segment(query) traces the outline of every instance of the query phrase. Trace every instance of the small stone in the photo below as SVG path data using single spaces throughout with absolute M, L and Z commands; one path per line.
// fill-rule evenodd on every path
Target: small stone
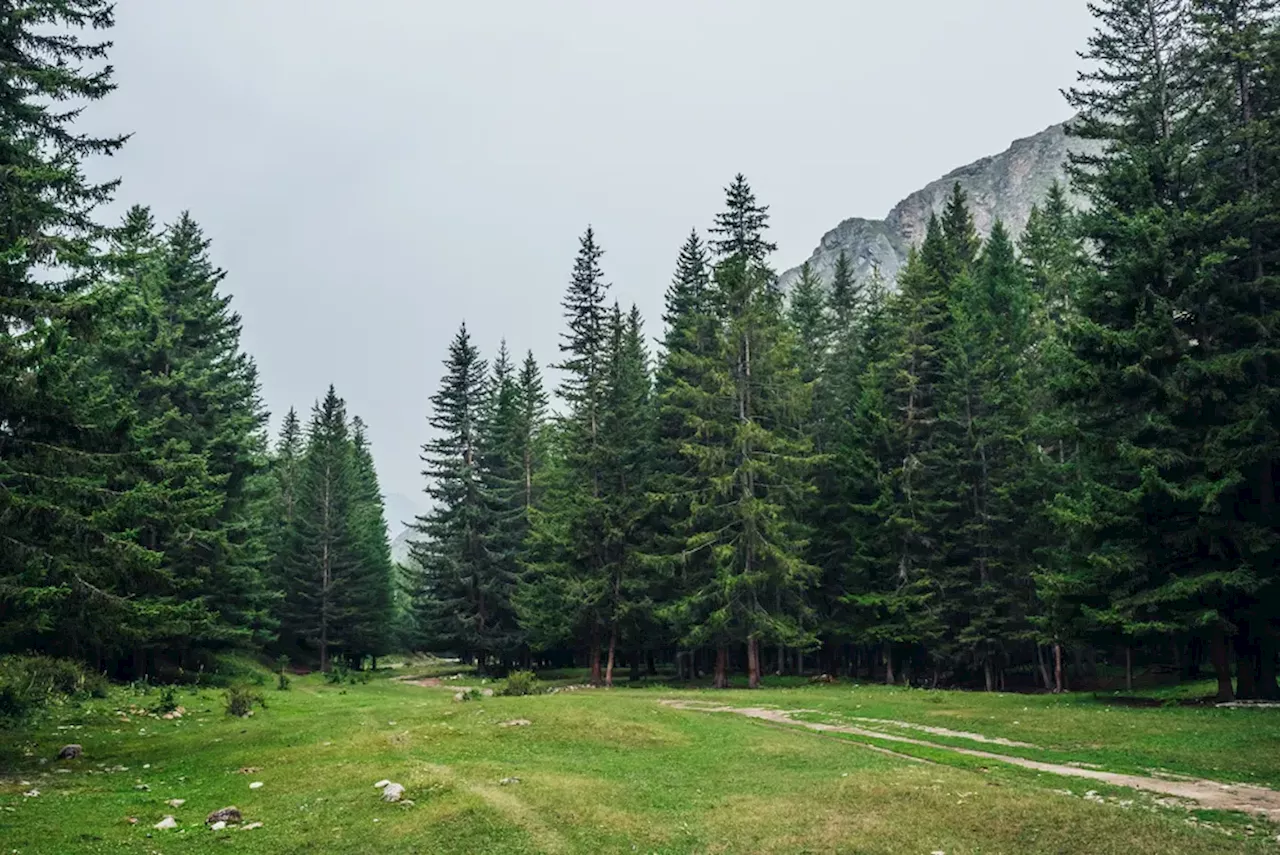
M 224 821 L 220 821 L 213 823 L 209 828 L 214 831 L 219 831 L 224 829 L 227 827 L 227 823 Z
M 171 799 L 166 802 L 167 805 L 174 808 L 178 808 L 185 804 L 186 799 L 182 799 L 174 798 L 176 799 Z
M 263 782 L 259 781 L 251 782 L 249 786 L 250 790 L 255 790 L 260 788 L 264 786 Z
M 23 796 L 27 798 L 32 798 L 39 797 L 40 793 L 38 789 L 34 788 L 24 792 Z
M 230 823 L 239 823 L 242 819 L 242 815 L 237 807 L 232 806 L 220 809 L 209 814 L 204 822 L 210 825 L 220 821 Z
M 382 799 L 387 802 L 397 802 L 401 801 L 405 793 L 405 789 L 402 784 L 394 783 L 389 783 L 383 790 L 382 795 Z
M 253 830 L 255 829 L 262 828 L 264 824 L 262 822 L 258 821 L 243 826 L 240 830 L 243 831 Z
M 126 820 L 130 825 L 136 825 L 139 821 L 137 817 L 127 817 Z
M 57 757 L 58 760 L 70 760 L 79 759 L 83 753 L 83 747 L 79 744 L 68 744 L 61 749 Z
M 383 789 L 391 783 L 387 778 L 375 783 L 374 786 L 377 789 Z
M 166 815 L 160 822 L 156 823 L 153 827 L 160 830 L 177 828 L 177 822 L 173 815 Z
M 138 791 L 150 791 L 150 786 L 144 783 L 139 784 L 135 785 L 134 789 Z
M 499 783 L 504 786 L 518 784 L 522 781 L 519 777 L 508 777 L 502 779 Z
M 500 723 L 499 726 L 505 728 L 530 726 L 532 722 L 526 719 L 514 719 L 512 720 Z
M 258 767 L 245 766 L 237 770 L 237 774 L 241 774 L 246 775 L 253 774 L 262 770 Z

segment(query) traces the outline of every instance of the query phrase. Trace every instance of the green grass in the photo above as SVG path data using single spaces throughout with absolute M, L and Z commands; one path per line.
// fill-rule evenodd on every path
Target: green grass
M 330 686 L 314 675 L 294 680 L 291 692 L 262 689 L 270 708 L 242 721 L 224 716 L 219 692 L 207 689 L 179 695 L 188 715 L 174 722 L 132 715 L 124 722 L 114 711 L 155 701 L 119 690 L 111 699 L 57 711 L 30 731 L 5 736 L 8 768 L 0 785 L 0 853 L 379 853 L 827 853 L 1195 853 L 1280 851 L 1279 828 L 1243 816 L 1165 807 L 1150 796 L 886 741 L 883 747 L 937 761 L 931 766 L 873 752 L 844 738 L 776 727 L 737 716 L 672 710 L 657 703 L 664 696 L 809 710 L 822 719 L 881 718 L 941 726 L 1034 743 L 1035 749 L 976 746 L 1048 760 L 1092 762 L 1120 772 L 1159 768 L 1183 774 L 1280 786 L 1280 715 L 1276 711 L 1113 707 L 1086 695 L 1052 696 L 988 695 L 835 685 L 720 692 L 665 689 L 589 691 L 455 703 L 450 690 L 420 688 L 381 678 L 364 685 Z M 236 804 L 259 830 L 210 832 L 201 824 L 208 811 Z M 383 804 L 372 784 L 385 777 L 405 785 L 413 806 Z M 64 765 L 50 760 L 67 741 L 84 744 L 84 759 Z M 178 816 L 179 831 L 152 830 L 166 812 Z M 975 746 L 962 740 L 927 735 L 931 743 Z M 528 727 L 499 727 L 515 717 L 532 721 Z M 391 673 L 422 674 L 407 662 Z M 563 675 L 549 685 L 576 683 L 575 675 Z M 176 811 L 163 803 L 174 797 L 187 802 Z M 445 685 L 479 685 L 473 676 Z M 22 797 L 34 785 L 40 797 Z

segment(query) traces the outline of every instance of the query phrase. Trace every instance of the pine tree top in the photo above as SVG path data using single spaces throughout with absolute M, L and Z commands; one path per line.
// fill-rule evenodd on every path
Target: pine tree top
M 759 205 L 744 175 L 739 173 L 726 189 L 725 210 L 716 216 L 714 225 L 709 232 L 717 238 L 711 241 L 711 249 L 722 260 L 738 259 L 747 263 L 764 266 L 770 254 L 777 250 L 776 244 L 766 241 L 764 235 L 767 230 L 769 219 L 768 206 Z
M 966 268 L 974 262 L 977 257 L 981 244 L 969 205 L 968 197 L 958 180 L 954 185 L 941 219 L 941 226 L 955 263 L 959 269 Z

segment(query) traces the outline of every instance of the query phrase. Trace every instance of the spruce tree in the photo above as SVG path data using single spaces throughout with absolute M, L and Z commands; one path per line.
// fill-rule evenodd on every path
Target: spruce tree
M 655 372 L 654 405 L 656 424 L 652 486 L 654 539 L 649 547 L 652 566 L 661 577 L 658 616 L 674 640 L 697 643 L 696 615 L 683 607 L 686 593 L 708 582 L 711 568 L 705 551 L 691 552 L 686 549 L 690 511 L 700 483 L 693 442 L 703 445 L 724 439 L 710 430 L 722 402 L 711 393 L 716 386 L 716 356 L 721 346 L 722 329 L 712 301 L 710 260 L 703 242 L 695 229 L 681 247 L 672 281 L 666 292 L 664 316 L 665 330 Z M 692 652 L 678 657 L 682 677 L 692 663 Z
M 633 652 L 643 646 L 643 635 L 653 627 L 656 586 L 651 564 L 642 558 L 650 544 L 649 526 L 652 518 L 649 496 L 652 474 L 653 425 L 651 415 L 651 380 L 640 315 L 634 306 L 625 318 L 616 303 L 610 317 L 605 362 L 606 375 L 601 427 L 604 467 L 602 489 L 605 511 L 604 525 L 607 584 L 604 618 L 609 633 L 604 679 L 605 685 L 611 686 L 619 641 L 631 644 Z
M 1274 130 L 1280 111 L 1275 62 L 1280 58 L 1280 22 L 1274 0 L 1192 0 L 1188 30 L 1191 56 L 1184 66 L 1194 106 L 1186 120 L 1194 153 L 1191 165 L 1196 185 L 1191 205 L 1198 259 L 1177 308 L 1182 349 L 1173 379 L 1179 392 L 1171 418 L 1178 431 L 1188 436 L 1201 466 L 1177 488 L 1199 500 L 1198 520 L 1179 548 L 1190 553 L 1183 570 L 1147 596 L 1182 624 L 1203 624 L 1218 615 L 1236 627 L 1237 697 L 1279 698 L 1275 658 L 1280 650 L 1275 631 L 1280 615 L 1280 512 L 1276 500 L 1280 466 L 1280 286 L 1272 268 L 1280 246 L 1280 210 L 1276 206 L 1280 149 Z
M 1096 632 L 1127 640 L 1153 630 L 1168 631 L 1173 616 L 1146 595 L 1214 560 L 1197 545 L 1199 507 L 1205 499 L 1195 433 L 1180 429 L 1175 416 L 1181 394 L 1174 376 L 1194 334 L 1188 327 L 1187 296 L 1195 254 L 1186 204 L 1190 187 L 1187 105 L 1191 93 L 1185 73 L 1185 4 L 1177 0 L 1108 0 L 1093 7 L 1099 24 L 1085 56 L 1092 64 L 1068 98 L 1081 113 L 1073 132 L 1106 145 L 1103 154 L 1075 157 L 1072 178 L 1090 203 L 1080 222 L 1098 264 L 1082 282 L 1070 342 L 1079 366 L 1064 394 L 1077 419 L 1082 447 L 1074 489 L 1058 497 L 1055 513 L 1083 545 L 1072 567 L 1060 570 L 1059 589 L 1072 591 L 1090 610 Z M 1223 698 L 1232 694 L 1226 647 L 1231 618 L 1226 608 L 1234 582 L 1202 601 L 1191 623 L 1208 631 Z
M 988 692 L 1003 686 L 1003 668 L 1013 660 L 1011 647 L 1029 632 L 1027 617 L 1033 602 L 1032 557 L 1027 547 L 1029 520 L 1025 509 L 1036 497 L 1030 477 L 1031 404 L 1025 361 L 1030 341 L 1033 307 L 1029 283 L 1004 224 L 997 222 L 977 264 L 957 280 L 952 297 L 954 324 L 945 375 L 944 417 L 959 436 L 959 453 L 951 462 L 952 482 L 957 486 L 954 543 L 945 577 L 949 589 L 944 597 L 952 617 L 950 629 L 962 654 L 981 668 Z
M 495 522 L 493 500 L 485 477 L 482 436 L 489 395 L 488 367 L 473 344 L 465 323 L 451 342 L 439 390 L 431 399 L 433 409 L 430 424 L 437 436 L 423 446 L 424 475 L 428 480 L 427 492 L 434 509 L 418 518 L 414 528 L 422 537 L 412 546 L 412 554 L 423 575 L 415 608 L 422 644 L 430 650 L 452 651 L 474 661 L 482 671 L 490 666 L 490 657 L 503 655 L 510 643 L 509 628 L 503 619 L 511 594 L 509 577 L 497 566 L 492 548 Z
M 72 342 L 90 340 L 104 329 L 107 295 L 85 287 L 93 277 L 94 241 L 103 233 L 93 218 L 96 207 L 111 198 L 117 182 L 93 183 L 81 171 L 85 159 L 115 154 L 125 137 L 98 136 L 74 128 L 83 108 L 114 91 L 111 66 L 101 66 L 110 43 L 83 39 L 84 30 L 105 30 L 114 24 L 113 5 L 105 0 L 22 0 L 9 4 L 0 23 L 0 44 L 8 83 L 0 94 L 0 161 L 6 179 L 0 215 L 0 531 L 0 649 L 19 649 L 32 645 L 88 658 L 108 642 L 115 619 L 146 622 L 126 593 L 156 571 L 160 558 L 134 541 L 129 528 L 129 504 L 146 497 L 108 486 L 113 479 L 129 477 L 130 462 L 119 454 L 131 415 L 131 403 L 116 396 L 107 376 L 70 347 Z M 85 613 L 103 621 L 91 635 L 75 625 Z
M 760 641 L 807 647 L 812 639 L 804 627 L 806 612 L 804 596 L 814 571 L 802 558 L 805 542 L 796 516 L 806 491 L 804 478 L 811 454 L 810 442 L 795 427 L 809 391 L 791 364 L 792 350 L 774 275 L 765 262 L 775 247 L 765 239 L 768 209 L 758 204 L 744 177 L 738 174 L 726 192 L 726 210 L 716 218 L 712 248 L 719 258 L 711 287 L 722 326 L 718 350 L 700 360 L 707 381 L 691 395 L 693 417 L 705 421 L 688 445 L 697 473 L 685 552 L 706 552 L 710 572 L 705 583 L 688 593 L 680 605 L 694 641 L 716 645 L 716 686 L 726 687 L 728 645 L 744 641 L 747 646 L 749 685 L 760 685 Z
M 329 671 L 335 650 L 348 650 L 355 618 L 360 557 L 358 535 L 354 528 L 353 506 L 357 490 L 353 450 L 347 422 L 345 404 L 331 385 L 324 399 L 313 407 L 298 485 L 296 515 L 284 561 L 287 583 L 283 625 L 288 635 L 317 653 L 321 670 Z
M 853 324 L 863 308 L 863 298 L 864 284 L 856 281 L 853 264 L 846 251 L 842 249 L 837 257 L 830 289 L 829 309 L 831 323 L 837 336 Z
M 603 682 L 602 639 L 608 612 L 609 575 L 606 569 L 606 510 L 603 497 L 606 452 L 600 435 L 607 378 L 608 318 L 605 296 L 608 288 L 599 262 L 603 253 L 590 227 L 582 237 L 563 305 L 568 328 L 561 343 L 562 361 L 557 367 L 564 375 L 558 390 L 566 408 L 555 433 L 561 465 L 549 470 L 544 506 L 536 515 L 531 544 L 536 554 L 530 558 L 529 584 L 520 601 L 521 620 L 545 644 L 576 642 L 587 650 L 592 683 Z
M 353 578 L 351 604 L 352 618 L 347 647 L 348 657 L 357 663 L 367 656 L 373 659 L 394 649 L 396 642 L 395 583 L 384 504 L 364 422 L 357 416 L 352 419 L 351 428 L 353 493 L 351 507 L 351 525 L 357 562 Z

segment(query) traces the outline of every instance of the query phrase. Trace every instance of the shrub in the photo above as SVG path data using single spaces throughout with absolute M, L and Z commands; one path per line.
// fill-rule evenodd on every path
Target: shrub
M 225 695 L 225 708 L 228 715 L 242 718 L 252 714 L 255 704 L 266 709 L 265 697 L 248 686 L 241 685 L 229 688 Z
M 330 684 L 339 685 L 349 681 L 349 669 L 345 662 L 339 659 L 331 662 L 330 669 L 325 675 L 325 681 Z
M 290 679 L 286 672 L 286 669 L 289 663 L 289 657 L 286 655 L 280 655 L 277 660 L 277 689 L 281 691 L 289 690 L 290 686 Z
M 76 662 L 44 656 L 0 656 L 0 722 L 12 725 L 20 723 L 50 704 L 82 699 L 89 696 L 105 697 L 108 685 L 104 677 L 86 670 Z
M 177 695 L 177 690 L 173 685 L 165 686 L 160 689 L 160 698 L 151 710 L 155 713 L 162 715 L 176 710 L 179 706 Z
M 539 691 L 538 682 L 535 674 L 531 671 L 514 671 L 509 674 L 501 694 L 507 696 L 522 696 L 535 694 Z

